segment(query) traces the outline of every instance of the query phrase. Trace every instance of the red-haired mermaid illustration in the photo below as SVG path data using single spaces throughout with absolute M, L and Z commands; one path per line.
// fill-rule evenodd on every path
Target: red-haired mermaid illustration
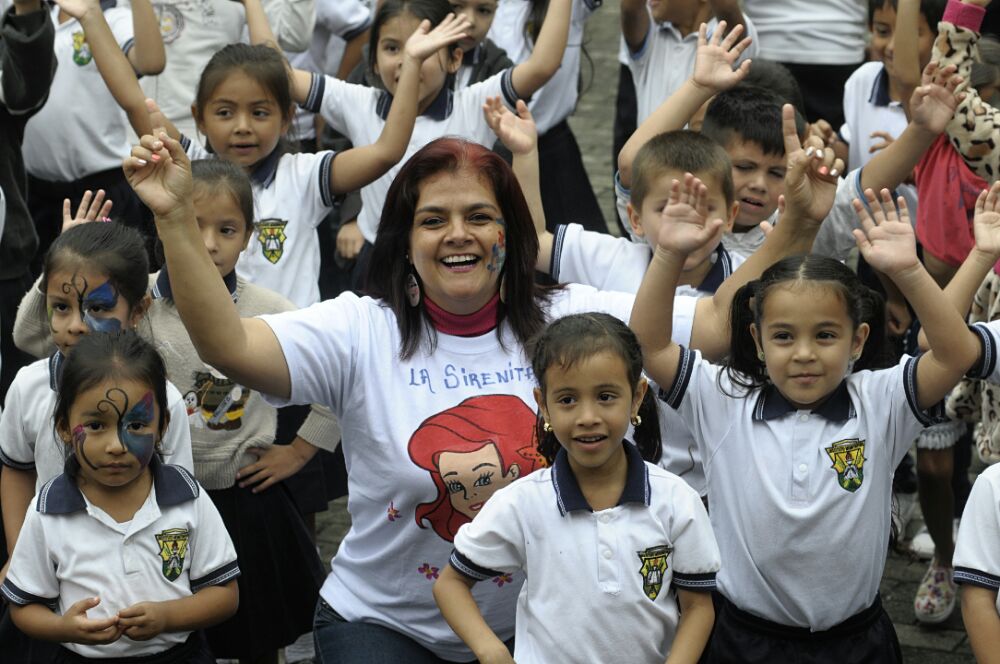
M 434 501 L 418 505 L 415 514 L 417 524 L 423 529 L 425 519 L 438 535 L 448 541 L 452 541 L 460 526 L 471 521 L 489 498 L 499 489 L 544 465 L 544 460 L 537 454 L 535 430 L 536 415 L 519 397 L 508 395 L 487 395 L 470 398 L 425 420 L 412 435 L 408 444 L 409 455 L 415 464 L 429 471 L 438 493 Z

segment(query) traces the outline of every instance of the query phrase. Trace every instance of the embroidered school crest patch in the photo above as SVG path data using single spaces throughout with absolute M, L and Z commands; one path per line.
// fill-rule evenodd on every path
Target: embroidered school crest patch
M 643 579 L 643 593 L 651 600 L 655 600 L 660 592 L 667 567 L 667 558 L 673 549 L 666 545 L 659 545 L 637 552 L 638 557 L 642 564 L 638 572 Z
M 846 439 L 834 443 L 825 449 L 832 462 L 832 468 L 836 470 L 838 482 L 842 488 L 852 493 L 861 487 L 863 480 L 863 467 L 865 460 L 864 453 L 865 441 L 857 439 Z
M 162 560 L 162 571 L 165 578 L 170 581 L 176 580 L 182 573 L 184 560 L 187 554 L 189 539 L 189 529 L 174 528 L 165 530 L 155 536 L 160 548 L 160 556 Z
M 164 43 L 168 44 L 173 42 L 179 38 L 184 28 L 184 18 L 179 9 L 172 5 L 161 3 L 154 3 L 153 6 L 159 21 L 161 35 Z
M 280 219 L 263 219 L 257 224 L 258 236 L 258 240 L 262 246 L 263 254 L 272 264 L 276 264 L 281 258 L 283 254 L 283 243 L 287 239 L 284 230 L 288 222 Z
M 90 48 L 86 41 L 86 37 L 84 31 L 77 31 L 72 33 L 73 51 L 72 60 L 79 66 L 84 66 L 90 63 L 92 59 Z

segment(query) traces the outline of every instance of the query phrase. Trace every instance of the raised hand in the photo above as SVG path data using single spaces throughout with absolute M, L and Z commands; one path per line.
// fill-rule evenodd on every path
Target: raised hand
M 139 145 L 133 147 L 130 155 L 123 160 L 123 169 L 130 185 L 141 199 L 158 218 L 190 203 L 193 187 L 190 162 L 179 142 L 171 138 L 161 129 L 154 129 L 155 135 L 141 136 Z M 147 99 L 147 106 L 152 114 L 158 110 L 152 99 Z
M 988 190 L 981 191 L 975 204 L 975 213 L 973 222 L 976 248 L 1000 258 L 1000 181 L 996 181 Z
M 954 64 L 942 68 L 935 62 L 930 62 L 922 73 L 921 85 L 914 90 L 910 100 L 909 107 L 913 123 L 935 134 L 943 132 L 952 118 L 959 102 L 965 97 L 965 92 L 956 92 L 957 87 L 963 83 L 964 79 L 956 74 L 957 68 Z
M 516 107 L 517 111 L 516 115 L 505 106 L 499 97 L 490 97 L 483 106 L 485 120 L 501 142 L 514 154 L 528 154 L 537 147 L 537 129 L 533 118 L 524 101 L 518 99 Z
M 64 630 L 60 640 L 66 642 L 93 645 L 113 643 L 121 637 L 123 630 L 118 624 L 119 620 L 117 616 L 101 619 L 93 619 L 87 618 L 86 611 L 100 604 L 100 599 L 96 597 L 81 600 L 75 603 L 62 615 L 61 620 Z
M 136 604 L 120 611 L 118 615 L 119 625 L 123 630 L 124 635 L 135 641 L 143 641 L 153 638 L 166 630 L 167 624 L 166 612 L 161 602 L 147 602 Z
M 697 52 L 692 80 L 697 85 L 718 92 L 729 89 L 744 79 L 750 70 L 751 60 L 746 60 L 734 69 L 733 65 L 752 41 L 749 37 L 739 40 L 743 32 L 743 25 L 738 25 L 726 35 L 727 22 L 721 21 L 717 25 L 711 39 L 707 39 L 707 26 L 703 22 L 699 29 Z
M 54 0 L 63 12 L 76 19 L 79 20 L 86 14 L 91 11 L 101 12 L 100 5 L 98 0 Z
M 815 136 L 822 140 L 825 147 L 832 147 L 837 139 L 836 131 L 832 127 L 829 122 L 823 119 L 819 119 L 807 126 L 807 134 L 810 136 Z
M 899 207 L 898 214 L 889 189 L 881 189 L 881 201 L 872 189 L 865 189 L 865 196 L 868 204 L 867 208 L 860 200 L 854 198 L 853 205 L 863 228 L 852 231 L 862 256 L 874 268 L 891 277 L 907 270 L 921 266 L 916 251 L 915 235 L 904 199 L 900 197 L 896 200 Z
M 818 136 L 808 136 L 804 145 L 800 141 L 796 128 L 794 107 L 786 103 L 782 110 L 782 119 L 785 149 L 787 157 L 787 168 L 785 178 L 785 193 L 786 213 L 794 219 L 805 219 L 820 223 L 828 215 L 833 205 L 837 187 L 837 176 L 843 172 L 844 164 Z
M 676 180 L 672 181 L 670 195 L 663 211 L 657 241 L 659 248 L 674 254 L 685 257 L 713 240 L 723 223 L 722 219 L 707 221 L 707 188 L 701 180 L 689 173 L 685 173 L 683 184 Z
M 80 224 L 98 220 L 103 221 L 111 221 L 108 217 L 113 205 L 112 200 L 105 200 L 105 191 L 101 188 L 95 196 L 90 189 L 85 192 L 78 207 L 75 217 L 71 214 L 71 203 L 69 198 L 63 200 L 63 222 L 61 232 L 65 233 L 69 229 Z
M 450 13 L 440 24 L 432 29 L 430 21 L 425 19 L 421 23 L 405 44 L 405 54 L 421 62 L 439 50 L 456 42 L 468 36 L 466 32 L 471 27 L 471 23 L 467 17 Z

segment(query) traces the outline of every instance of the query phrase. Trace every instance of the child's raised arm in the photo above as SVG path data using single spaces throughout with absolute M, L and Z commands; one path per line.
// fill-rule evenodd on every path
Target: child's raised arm
M 688 173 L 683 184 L 674 179 L 668 201 L 663 211 L 663 222 L 658 233 L 656 250 L 635 299 L 630 324 L 642 347 L 645 370 L 658 384 L 665 387 L 673 385 L 677 372 L 681 349 L 672 339 L 673 317 L 673 303 L 679 278 L 688 255 L 710 242 L 724 221 L 720 219 L 707 220 L 707 188 L 699 179 Z
M 896 284 L 912 306 L 926 334 L 930 351 L 919 359 L 917 370 L 917 397 L 920 408 L 929 408 L 940 402 L 974 364 L 980 356 L 980 342 L 917 258 L 914 233 L 903 197 L 897 200 L 899 211 L 898 216 L 888 189 L 881 190 L 881 202 L 869 188 L 866 192 L 867 208 L 855 198 L 854 206 L 864 230 L 853 230 L 861 254 L 872 267 L 888 276 Z
M 573 0 L 550 0 L 547 12 L 536 42 L 529 58 L 513 68 L 511 81 L 514 89 L 519 97 L 527 99 L 552 78 L 560 66 L 566 48 L 572 11 Z
M 506 646 L 496 635 L 485 621 L 473 596 L 471 590 L 475 582 L 459 573 L 450 565 L 446 565 L 433 586 L 433 594 L 443 616 L 453 630 L 470 648 L 482 664 L 514 664 L 514 660 Z
M 129 61 L 138 73 L 146 75 L 155 75 L 160 73 L 164 70 L 166 63 L 166 55 L 159 22 L 150 0 L 131 0 L 130 5 L 132 14 L 133 26 L 134 44 L 127 55 Z
M 733 65 L 751 42 L 750 38 L 739 39 L 744 30 L 742 25 L 737 25 L 726 34 L 727 22 L 721 21 L 709 41 L 707 37 L 707 27 L 704 23 L 699 27 L 698 46 L 693 75 L 665 101 L 638 127 L 623 147 L 618 156 L 618 169 L 621 182 L 627 188 L 631 186 L 631 167 L 638 150 L 653 137 L 665 132 L 683 128 L 700 107 L 715 95 L 734 86 L 745 78 L 750 69 L 751 61 L 746 59 L 734 70 Z M 643 13 L 647 12 L 643 3 Z
M 519 99 L 517 103 L 517 114 L 512 113 L 501 101 L 498 96 L 487 100 L 483 107 L 485 120 L 497 137 L 513 154 L 512 169 L 520 185 L 530 211 L 539 245 L 536 269 L 549 274 L 553 241 L 553 234 L 546 229 L 546 220 L 541 196 L 537 146 L 537 129 L 526 103 Z
M 621 16 L 621 30 L 627 46 L 630 53 L 635 53 L 641 49 L 649 32 L 651 18 L 645 0 L 621 0 L 620 6 Z
M 446 47 L 467 36 L 465 31 L 472 26 L 466 17 L 449 14 L 438 26 L 431 29 L 430 20 L 424 20 L 406 42 L 402 67 L 397 87 L 386 122 L 378 139 L 373 144 L 354 148 L 338 153 L 330 173 L 331 189 L 337 193 L 353 191 L 361 188 L 380 177 L 402 159 L 408 145 L 416 119 L 419 100 L 420 71 L 424 60 Z

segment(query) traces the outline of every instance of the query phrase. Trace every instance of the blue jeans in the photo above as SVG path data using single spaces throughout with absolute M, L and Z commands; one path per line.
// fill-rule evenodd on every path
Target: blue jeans
M 313 630 L 318 661 L 323 664 L 447 664 L 447 660 L 443 660 L 405 635 L 386 627 L 372 623 L 348 622 L 322 599 L 317 602 Z M 505 644 L 513 653 L 513 638 Z

